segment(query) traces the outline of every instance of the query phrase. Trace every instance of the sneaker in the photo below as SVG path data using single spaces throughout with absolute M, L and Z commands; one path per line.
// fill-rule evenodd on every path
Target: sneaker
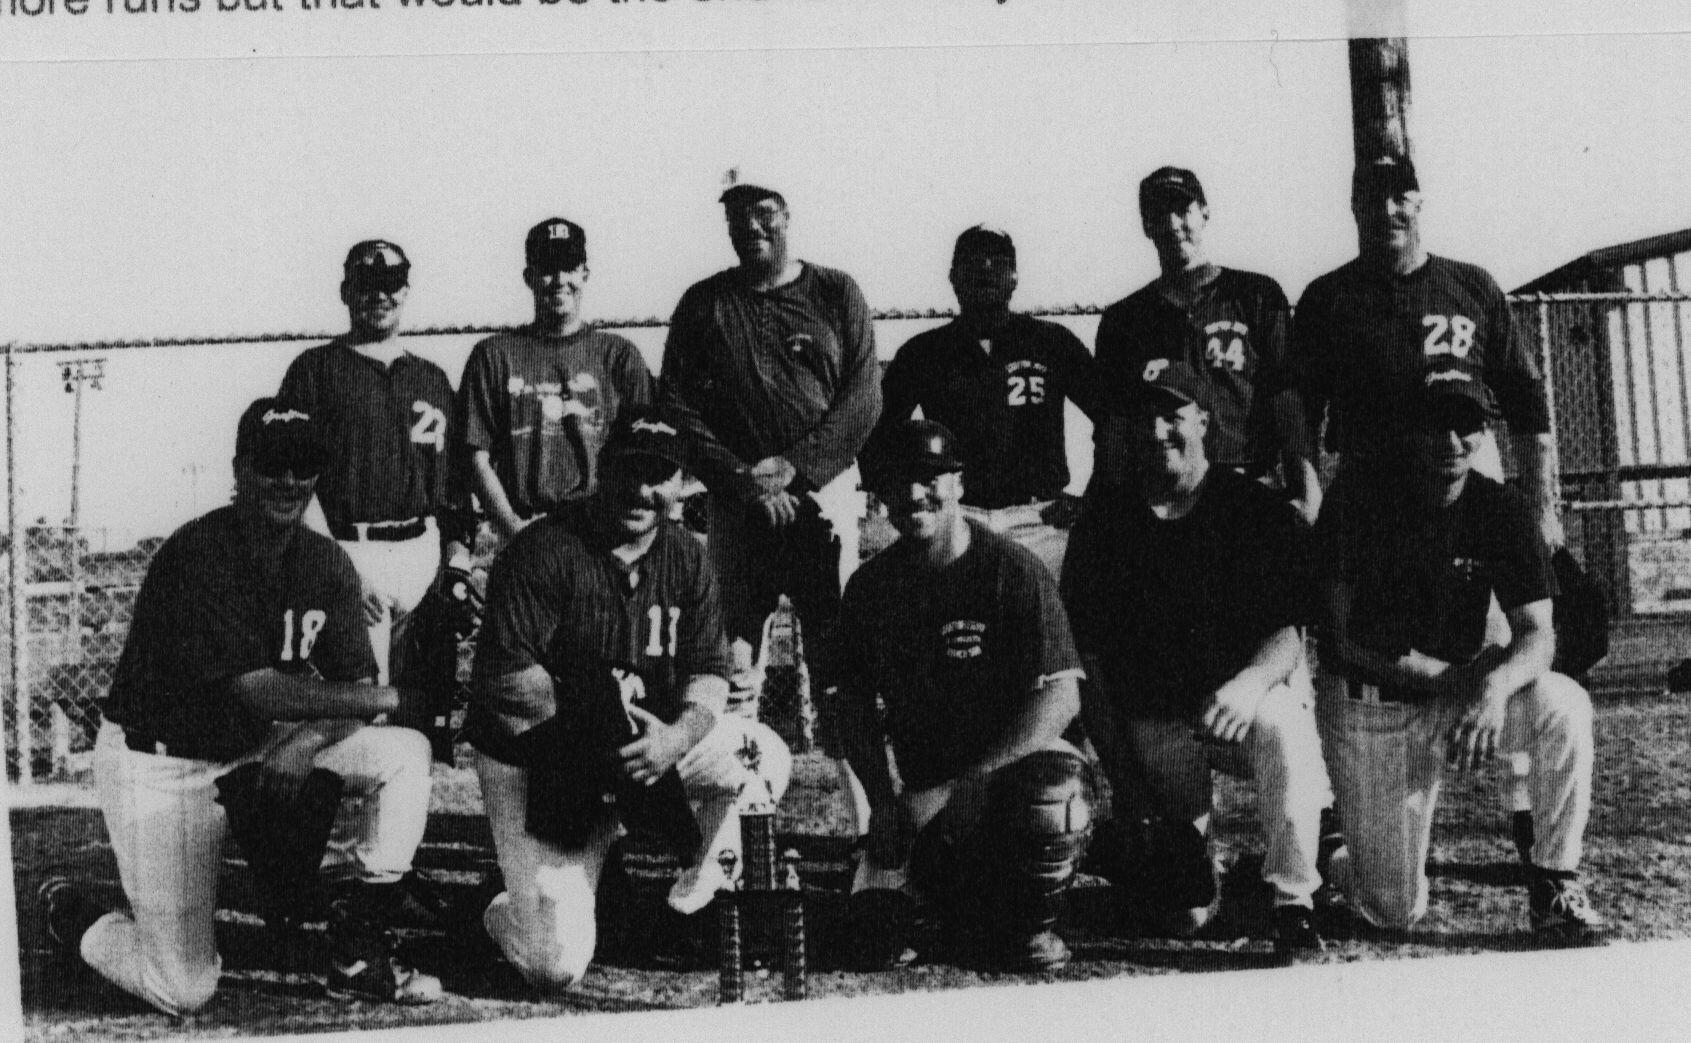
M 912 943 L 916 917 L 915 900 L 905 892 L 889 889 L 867 889 L 849 896 L 844 926 L 844 948 L 849 969 L 866 972 L 896 970 L 914 963 L 919 955 Z
M 406 966 L 395 955 L 395 942 L 392 933 L 348 912 L 344 903 L 337 903 L 331 915 L 327 991 L 332 996 L 343 999 L 366 999 L 403 1005 L 425 1005 L 441 1000 L 444 992 L 440 979 Z
M 1346 844 L 1336 806 L 1330 806 L 1321 810 L 1318 831 L 1318 846 L 1316 864 L 1317 871 L 1324 881 L 1330 879 L 1330 865 L 1333 854 Z
M 407 873 L 391 886 L 396 889 L 393 903 L 392 916 L 397 923 L 446 930 L 471 918 L 478 920 L 482 911 L 479 907 L 471 913 L 459 909 L 442 886 L 413 870 Z
M 1535 937 L 1544 943 L 1554 945 L 1583 945 L 1600 944 L 1609 932 L 1609 924 L 1603 916 L 1594 910 L 1582 883 L 1574 877 L 1554 877 L 1540 873 L 1529 886 L 1529 909 L 1531 926 Z
M 1318 955 L 1325 950 L 1325 943 L 1315 924 L 1312 909 L 1297 905 L 1282 905 L 1275 908 L 1275 925 L 1274 948 L 1276 956 L 1287 958 Z
M 87 930 L 109 912 L 87 895 L 71 880 L 62 876 L 50 876 L 41 883 L 37 892 L 38 907 L 41 911 L 47 937 L 54 949 L 63 955 L 80 959 L 80 942 Z
M 1056 971 L 1066 966 L 1071 957 L 1070 949 L 1055 931 L 1048 929 L 1028 937 L 1016 939 L 1001 945 L 1002 963 L 1006 970 L 1023 973 L 1047 973 Z

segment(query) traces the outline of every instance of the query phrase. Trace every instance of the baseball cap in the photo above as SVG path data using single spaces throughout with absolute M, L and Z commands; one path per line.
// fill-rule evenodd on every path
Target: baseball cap
M 531 268 L 541 271 L 571 271 L 587 263 L 585 231 L 572 221 L 558 217 L 551 217 L 531 227 L 525 239 L 525 262 Z
M 891 482 L 915 480 L 929 480 L 940 475 L 963 470 L 963 463 L 956 453 L 954 436 L 946 427 L 934 421 L 913 419 L 905 421 L 888 431 L 865 467 L 866 484 L 872 488 Z
M 1483 382 L 1466 370 L 1450 366 L 1441 366 L 1429 370 L 1423 377 L 1418 404 L 1423 419 L 1462 433 L 1478 430 L 1493 418 L 1495 411 L 1490 391 Z
M 616 458 L 644 455 L 658 458 L 680 467 L 686 467 L 688 456 L 685 429 L 678 413 L 666 406 L 642 405 L 623 408 L 613 423 L 604 445 L 604 452 Z
M 1357 165 L 1353 177 L 1353 194 L 1372 193 L 1388 196 L 1394 196 L 1406 191 L 1419 190 L 1420 186 L 1413 162 L 1409 157 L 1386 154 Z
M 975 253 L 1006 256 L 1013 265 L 1016 259 L 1016 250 L 1011 236 L 1004 230 L 984 224 L 978 224 L 967 229 L 959 235 L 954 247 L 953 264 L 966 254 Z
M 1193 201 L 1207 206 L 1207 200 L 1199 180 L 1191 170 L 1171 166 L 1162 166 L 1141 180 L 1139 187 L 1139 205 L 1142 213 L 1148 213 L 1174 204 L 1183 209 Z
M 754 172 L 750 172 L 740 167 L 733 167 L 726 172 L 722 181 L 723 189 L 719 197 L 719 202 L 726 205 L 735 202 L 753 202 L 765 198 L 774 198 L 784 206 L 786 202 L 781 192 L 771 186 L 770 180 Z
M 383 239 L 372 239 L 358 242 L 348 252 L 342 265 L 345 280 L 353 285 L 393 292 L 407 285 L 410 264 L 404 252 L 398 245 Z
M 1176 359 L 1155 359 L 1148 361 L 1142 373 L 1140 400 L 1148 403 L 1173 401 L 1181 405 L 1192 403 L 1207 411 L 1211 410 L 1210 389 L 1208 379 L 1185 361 Z
M 313 477 L 320 473 L 329 456 L 313 419 L 306 411 L 273 397 L 262 397 L 253 402 L 242 415 L 238 424 L 235 454 L 250 458 L 258 473 L 273 475 L 289 469 L 298 477 Z

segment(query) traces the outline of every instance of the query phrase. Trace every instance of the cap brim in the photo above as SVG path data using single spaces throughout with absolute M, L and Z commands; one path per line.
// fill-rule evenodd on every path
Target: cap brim
M 745 183 L 732 186 L 723 191 L 719 197 L 719 203 L 725 204 L 740 198 L 759 199 L 772 197 L 783 198 L 780 192 L 767 186 Z

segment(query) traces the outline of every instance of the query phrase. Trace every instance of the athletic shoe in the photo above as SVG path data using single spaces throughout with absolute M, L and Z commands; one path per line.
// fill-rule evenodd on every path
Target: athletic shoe
M 1324 881 L 1330 880 L 1329 870 L 1332 854 L 1346 844 L 1336 806 L 1330 806 L 1321 810 L 1318 831 L 1319 835 L 1316 865 L 1317 871 Z
M 406 966 L 395 956 L 395 942 L 392 933 L 349 911 L 347 902 L 340 901 L 332 908 L 329 929 L 329 967 L 327 975 L 327 990 L 331 996 L 344 999 L 367 999 L 404 1005 L 423 1005 L 441 1000 L 444 991 L 440 979 Z
M 1063 968 L 1070 961 L 1071 953 L 1067 945 L 1055 931 L 1047 929 L 1031 936 L 1012 940 L 1001 943 L 1000 950 L 1002 964 L 1005 970 L 1022 973 L 1049 973 Z
M 851 969 L 859 971 L 882 971 L 899 969 L 915 962 L 919 954 L 911 944 L 916 918 L 915 899 L 900 890 L 876 888 L 854 893 L 849 897 L 844 925 L 846 958 Z
M 1282 905 L 1275 908 L 1275 924 L 1274 951 L 1277 956 L 1284 958 L 1320 955 L 1325 949 L 1325 943 L 1315 924 L 1312 910 L 1299 905 Z
M 1531 927 L 1536 938 L 1545 944 L 1573 946 L 1599 944 L 1605 940 L 1610 930 L 1607 920 L 1592 908 L 1583 884 L 1576 878 L 1552 876 L 1540 871 L 1529 885 L 1529 908 Z
M 50 876 L 41 883 L 37 892 L 37 903 L 42 915 L 47 937 L 54 949 L 63 955 L 80 958 L 80 942 L 87 930 L 110 911 L 85 894 L 74 882 L 64 876 Z

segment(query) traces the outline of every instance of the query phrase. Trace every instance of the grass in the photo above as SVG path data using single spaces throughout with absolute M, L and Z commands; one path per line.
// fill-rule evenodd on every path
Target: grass
M 710 1007 L 716 1000 L 716 971 L 664 969 L 642 953 L 606 955 L 576 989 L 561 997 L 534 999 L 501 962 L 466 949 L 461 939 L 435 928 L 412 924 L 403 933 L 418 963 L 443 976 L 451 994 L 443 1004 L 419 1010 L 337 1002 L 322 995 L 312 937 L 302 952 L 278 953 L 256 918 L 244 866 L 225 862 L 219 930 L 226 972 L 217 997 L 201 1014 L 176 1023 L 89 976 L 55 961 L 45 946 L 30 896 L 45 873 L 70 872 L 117 896 L 115 871 L 97 811 L 85 807 L 14 808 L 11 813 L 26 1034 L 32 1040 L 205 1038 L 547 1017 L 573 1013 Z M 813 946 L 810 996 L 824 998 L 959 989 L 988 985 L 1265 969 L 1276 966 L 1269 943 L 1270 899 L 1256 878 L 1262 852 L 1249 786 L 1224 777 L 1218 787 L 1217 844 L 1228 864 L 1223 914 L 1198 939 L 1180 941 L 1120 933 L 1109 888 L 1088 877 L 1075 889 L 1065 932 L 1077 955 L 1067 969 L 1043 979 L 931 963 L 883 974 L 855 974 L 837 968 L 837 925 L 848 883 L 846 840 L 837 828 L 844 810 L 828 761 L 800 757 L 779 827 L 800 854 Z M 1691 938 L 1691 709 L 1683 697 L 1654 694 L 1610 697 L 1599 705 L 1595 812 L 1586 837 L 1592 899 L 1615 921 L 1621 941 Z M 1432 910 L 1412 934 L 1390 938 L 1346 929 L 1342 918 L 1327 918 L 1332 943 L 1319 962 L 1337 964 L 1518 951 L 1532 947 L 1508 828 L 1501 767 L 1472 776 L 1450 776 L 1438 815 L 1431 868 Z M 435 810 L 417 865 L 457 903 L 469 908 L 494 861 L 472 773 L 458 768 L 437 775 Z M 629 858 L 637 886 L 635 903 L 608 915 L 629 921 L 656 907 L 674 862 L 641 850 Z M 766 981 L 751 973 L 748 992 L 755 1001 L 778 996 L 778 973 Z

